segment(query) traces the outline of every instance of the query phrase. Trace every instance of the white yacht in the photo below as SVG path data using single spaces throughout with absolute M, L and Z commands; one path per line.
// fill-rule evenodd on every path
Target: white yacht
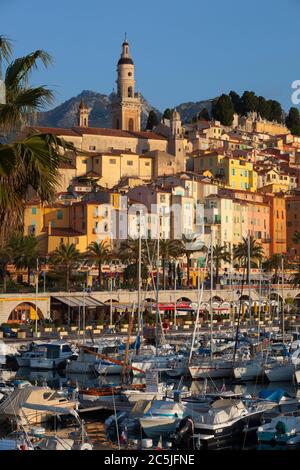
M 199 365 L 195 364 L 196 360 L 191 363 L 189 367 L 189 371 L 193 379 L 219 378 L 223 378 L 230 377 L 232 373 L 232 369 L 233 365 L 232 358 L 231 360 L 227 360 L 220 358 L 222 359 L 212 359 L 214 360 L 206 359 L 202 359 L 202 361 L 199 360 Z
M 238 380 L 253 380 L 263 375 L 264 371 L 263 365 L 263 361 L 262 359 L 254 358 L 256 359 L 251 359 L 246 361 L 242 361 L 238 363 L 237 364 L 234 368 L 233 371 L 234 378 Z
M 58 341 L 48 344 L 47 343 L 46 351 L 45 355 L 41 357 L 33 358 L 30 359 L 30 367 L 34 369 L 55 369 L 62 368 L 66 365 L 66 361 L 76 354 L 74 352 L 68 342 L 62 342 Z
M 66 372 L 71 373 L 81 374 L 90 373 L 94 373 L 96 368 L 99 363 L 99 359 L 94 353 L 98 353 L 98 346 L 87 346 L 83 349 L 82 347 L 80 350 L 77 359 L 73 360 L 67 359 Z
M 29 349 L 21 350 L 17 351 L 21 354 L 15 356 L 15 358 L 19 367 L 30 367 L 30 360 L 36 358 L 42 357 L 45 356 L 47 348 L 47 344 L 35 344 Z

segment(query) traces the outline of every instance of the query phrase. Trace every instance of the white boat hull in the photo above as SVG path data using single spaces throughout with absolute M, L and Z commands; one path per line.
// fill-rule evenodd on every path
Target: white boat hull
M 289 381 L 293 379 L 294 371 L 294 366 L 290 364 L 285 364 L 287 365 L 281 365 L 270 367 L 266 367 L 264 372 L 267 378 L 270 382 L 283 381 Z
M 160 437 L 161 436 L 168 435 L 175 431 L 177 426 L 182 418 L 167 417 L 156 419 L 158 418 L 147 417 L 143 417 L 145 418 L 140 418 L 140 422 L 141 426 L 147 437 L 152 438 Z
M 263 368 L 261 364 L 249 364 L 245 365 L 241 365 L 236 367 L 235 366 L 233 371 L 234 377 L 235 379 L 240 380 L 253 380 L 257 378 L 259 376 L 263 375 Z
M 122 372 L 122 365 L 116 364 L 110 363 L 112 364 L 100 363 L 94 367 L 94 370 L 100 375 L 120 375 Z
M 232 373 L 232 364 L 219 365 L 217 364 L 215 365 L 189 366 L 189 371 L 193 379 L 219 378 L 223 378 L 230 377 Z
M 49 359 L 47 358 L 36 358 L 30 360 L 30 367 L 34 369 L 53 370 L 60 368 L 65 364 L 66 360 L 66 358 Z
M 298 370 L 296 370 L 295 373 L 295 379 L 298 386 L 300 386 L 300 369 Z

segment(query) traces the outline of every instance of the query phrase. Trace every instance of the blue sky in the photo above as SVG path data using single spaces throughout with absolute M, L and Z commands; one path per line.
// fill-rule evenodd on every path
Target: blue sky
M 123 38 L 126 30 L 135 64 L 137 87 L 151 104 L 162 110 L 182 102 L 211 98 L 223 92 L 251 90 L 266 97 L 279 100 L 286 110 L 291 106 L 291 83 L 300 78 L 300 0 L 253 0 L 246 2 L 239 0 L 184 0 L 116 0 L 112 1 L 92 0 L 0 0 L 0 33 L 14 39 L 15 56 L 20 56 L 36 49 L 45 49 L 56 59 L 51 69 L 37 71 L 32 78 L 32 83 L 47 85 L 56 91 L 56 105 L 84 90 L 92 90 L 102 93 L 110 93 L 115 84 L 117 63 Z

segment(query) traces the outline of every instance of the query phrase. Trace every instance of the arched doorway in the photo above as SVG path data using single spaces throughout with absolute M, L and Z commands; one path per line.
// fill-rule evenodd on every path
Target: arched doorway
M 36 318 L 36 307 L 35 305 L 28 302 L 22 302 L 13 309 L 10 314 L 7 322 L 10 323 L 25 323 L 31 320 L 34 321 Z M 38 307 L 37 310 L 38 320 L 42 320 L 44 317 L 40 309 Z

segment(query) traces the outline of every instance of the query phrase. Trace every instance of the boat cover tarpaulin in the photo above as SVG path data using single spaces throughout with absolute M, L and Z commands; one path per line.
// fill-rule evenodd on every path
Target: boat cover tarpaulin
M 285 394 L 284 390 L 280 389 L 275 389 L 277 390 L 261 390 L 259 393 L 259 397 L 267 400 L 274 401 L 278 402 L 279 403 L 281 399 L 284 395 Z
M 0 416 L 9 417 L 13 416 L 14 417 L 20 415 L 20 411 L 30 395 L 32 393 L 33 387 L 25 387 L 21 389 L 15 389 L 8 397 L 4 402 L 0 404 Z

